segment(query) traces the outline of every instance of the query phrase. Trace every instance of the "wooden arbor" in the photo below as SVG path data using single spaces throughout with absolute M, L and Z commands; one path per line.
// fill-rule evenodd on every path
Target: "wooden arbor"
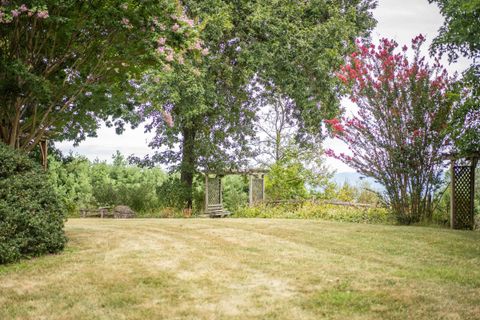
M 223 208 L 223 189 L 222 178 L 226 175 L 233 174 L 248 175 L 249 179 L 249 206 L 265 200 L 265 190 L 264 177 L 267 170 L 255 169 L 250 169 L 246 170 L 236 170 L 220 172 L 205 172 L 205 214 L 211 217 L 224 217 L 232 214 Z
M 464 158 L 459 158 L 455 156 L 451 156 L 451 208 L 450 212 L 451 216 L 451 229 L 473 229 L 475 224 L 474 217 L 475 175 L 475 171 L 478 160 L 480 157 L 480 153 L 476 153 Z

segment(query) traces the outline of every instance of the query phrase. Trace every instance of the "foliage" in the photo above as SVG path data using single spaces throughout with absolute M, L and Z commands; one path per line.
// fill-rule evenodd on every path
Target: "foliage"
M 409 61 L 407 54 L 408 49 L 405 45 L 400 53 L 395 52 L 399 44 L 384 38 L 378 47 L 368 43 L 359 43 L 357 52 L 353 53 L 346 64 L 338 74 L 339 78 L 352 89 L 351 98 L 359 108 L 358 114 L 342 123 L 337 119 L 326 121 L 331 127 L 333 134 L 348 145 L 352 154 L 337 154 L 331 149 L 327 153 L 343 161 L 365 176 L 373 177 L 385 187 L 387 201 L 397 216 L 399 222 L 409 224 L 431 216 L 431 201 L 433 194 L 440 185 L 444 153 L 449 149 L 451 137 L 448 126 L 452 118 L 453 111 L 457 108 L 460 96 L 453 80 L 441 66 L 436 58 L 434 65 L 430 66 L 420 54 L 420 49 L 425 39 L 421 35 L 412 40 L 413 61 Z
M 156 191 L 160 206 L 165 208 L 169 208 L 182 209 L 186 207 L 187 192 L 187 188 L 183 182 L 176 176 L 171 176 L 161 184 L 161 185 L 157 187 Z
M 354 202 L 357 197 L 357 189 L 347 183 L 344 183 L 339 189 L 336 196 L 336 199 L 341 201 L 348 202 Z
M 452 125 L 453 135 L 457 137 L 456 142 L 457 150 L 462 154 L 467 155 L 472 152 L 478 152 L 480 149 L 480 63 L 480 30 L 478 27 L 480 11 L 480 1 L 476 0 L 429 0 L 430 3 L 435 2 L 439 7 L 441 13 L 445 18 L 443 26 L 440 28 L 438 36 L 434 40 L 431 47 L 431 51 L 443 54 L 447 54 L 451 62 L 455 62 L 461 56 L 471 59 L 472 63 L 470 67 L 465 73 L 460 85 L 466 89 L 469 94 L 464 101 L 463 106 L 456 111 Z
M 160 205 L 160 200 L 157 196 L 156 189 L 166 178 L 166 174 L 160 168 L 152 168 L 146 169 L 135 166 L 129 166 L 121 154 L 114 155 L 113 164 L 96 161 L 92 163 L 87 159 L 80 157 L 68 157 L 61 161 L 50 157 L 49 168 L 49 178 L 53 183 L 57 193 L 67 207 L 70 215 L 78 214 L 78 209 L 104 206 L 127 205 L 136 211 L 143 212 L 156 210 Z
M 268 198 L 274 200 L 302 199 L 307 197 L 308 193 L 306 187 L 306 178 L 304 174 L 304 167 L 299 161 L 292 160 L 288 161 L 284 161 L 278 162 L 272 165 L 265 179 L 265 192 Z
M 176 71 L 143 88 L 151 97 L 151 103 L 145 105 L 141 112 L 144 116 L 154 118 L 149 129 L 156 130 L 157 135 L 151 145 L 155 148 L 168 147 L 147 161 L 157 160 L 168 164 L 181 171 L 181 178 L 191 190 L 195 172 L 202 170 L 220 170 L 225 167 L 245 165 L 245 158 L 252 148 L 247 144 L 254 133 L 251 120 L 255 117 L 256 107 L 252 101 L 260 88 L 277 88 L 294 101 L 297 109 L 296 116 L 311 128 L 326 115 L 336 111 L 338 106 L 338 82 L 332 75 L 334 68 L 342 63 L 344 55 L 352 49 L 353 38 L 367 34 L 374 24 L 370 11 L 374 6 L 374 1 L 363 0 L 335 3 L 319 0 L 298 3 L 287 0 L 272 2 L 267 0 L 245 1 L 203 0 L 183 1 L 188 14 L 201 22 L 201 40 L 208 50 L 200 62 L 198 58 L 182 60 Z M 167 111 L 172 118 L 164 116 Z
M 248 187 L 249 189 L 248 181 L 246 176 L 233 175 L 229 175 L 224 177 L 222 182 L 223 184 L 223 204 L 225 208 L 231 212 L 235 211 L 239 208 L 246 205 L 248 202 Z
M 443 26 L 439 29 L 439 34 L 434 40 L 432 44 L 432 49 L 440 52 L 447 53 L 451 61 L 455 61 L 461 56 L 476 59 L 480 58 L 480 31 L 478 27 L 478 19 L 480 11 L 480 1 L 476 0 L 429 0 L 429 2 L 438 4 L 441 13 L 445 18 Z M 474 63 L 478 63 L 478 60 L 474 60 Z
M 30 257 L 50 253 L 55 253 L 62 250 L 66 242 L 66 238 L 63 231 L 64 209 L 53 188 L 42 169 L 22 153 L 14 150 L 0 143 L 0 264 L 12 262 L 24 257 Z
M 322 157 L 323 150 L 309 147 L 301 147 L 297 145 L 291 145 L 287 148 L 282 148 L 282 155 L 281 159 L 272 164 L 269 168 L 269 172 L 266 176 L 265 183 L 266 194 L 268 199 L 279 200 L 284 200 L 300 198 L 305 198 L 313 194 L 320 196 L 325 196 L 333 186 L 330 180 L 333 174 L 324 164 Z
M 135 80 L 139 80 L 146 68 L 169 66 L 170 55 L 181 56 L 196 37 L 196 30 L 192 21 L 183 17 L 181 22 L 171 16 L 180 15 L 183 9 L 176 0 L 161 0 L 131 1 L 127 0 L 89 1 L 53 0 L 19 1 L 15 0 L 0 2 L 0 96 L 0 140 L 13 147 L 30 151 L 45 137 L 56 140 L 66 139 L 79 141 L 95 134 L 99 121 L 113 117 L 118 130 L 122 131 L 124 122 L 121 118 L 126 118 L 136 104 Z M 160 45 L 168 37 L 169 45 L 166 49 Z M 161 48 L 169 52 L 168 57 L 161 52 Z
M 241 218 L 274 218 L 309 219 L 319 219 L 345 222 L 366 223 L 378 223 L 387 224 L 392 223 L 392 217 L 388 209 L 379 207 L 373 208 L 364 208 L 346 207 L 319 203 L 306 202 L 300 205 L 293 206 L 290 204 L 271 206 L 267 205 L 259 205 L 252 207 L 245 207 L 238 209 L 235 213 L 234 217 Z

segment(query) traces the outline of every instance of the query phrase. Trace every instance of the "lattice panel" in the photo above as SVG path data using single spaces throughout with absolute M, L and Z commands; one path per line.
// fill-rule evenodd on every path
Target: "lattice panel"
M 208 204 L 206 205 L 211 205 L 220 204 L 221 202 L 221 194 L 222 196 L 221 189 L 221 178 L 219 177 L 212 178 L 208 177 Z
M 255 203 L 263 201 L 263 183 L 264 179 L 262 178 L 252 177 L 252 199 L 253 203 Z
M 455 184 L 453 189 L 454 195 L 454 211 L 453 227 L 457 229 L 471 229 L 473 226 L 474 218 L 473 205 L 473 197 L 474 195 L 472 191 L 474 175 L 473 167 L 469 166 L 454 166 Z

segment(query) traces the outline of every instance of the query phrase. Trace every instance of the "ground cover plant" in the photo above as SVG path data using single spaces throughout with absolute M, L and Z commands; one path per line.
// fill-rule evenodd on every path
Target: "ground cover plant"
M 299 220 L 226 219 L 158 220 L 109 220 L 71 219 L 65 224 L 69 240 L 65 254 L 48 256 L 0 267 L 0 319 L 202 319 L 478 319 L 480 312 L 480 233 L 419 227 L 406 227 Z
M 35 163 L 20 151 L 16 151 L 0 142 L 0 264 L 16 261 L 21 258 L 41 255 L 47 253 L 54 253 L 62 250 L 66 242 L 63 228 L 65 209 L 57 195 L 52 184 L 48 180 L 47 174 Z

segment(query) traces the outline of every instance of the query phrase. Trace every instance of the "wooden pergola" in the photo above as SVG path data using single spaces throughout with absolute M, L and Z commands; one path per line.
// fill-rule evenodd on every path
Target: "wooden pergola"
M 209 171 L 205 172 L 205 213 L 211 217 L 224 217 L 231 214 L 223 208 L 223 189 L 222 178 L 227 175 L 245 175 L 249 177 L 249 205 L 254 205 L 254 204 L 265 200 L 265 187 L 264 178 L 268 170 L 260 169 L 247 169 L 243 170 L 235 170 L 215 171 L 213 172 Z
M 480 152 L 474 152 L 469 154 L 466 156 L 459 156 L 455 154 L 450 155 L 451 166 L 450 170 L 451 174 L 451 201 L 450 220 L 452 229 L 473 229 L 475 224 L 474 218 L 475 212 L 474 204 L 475 190 L 475 172 L 478 161 L 480 158 Z

